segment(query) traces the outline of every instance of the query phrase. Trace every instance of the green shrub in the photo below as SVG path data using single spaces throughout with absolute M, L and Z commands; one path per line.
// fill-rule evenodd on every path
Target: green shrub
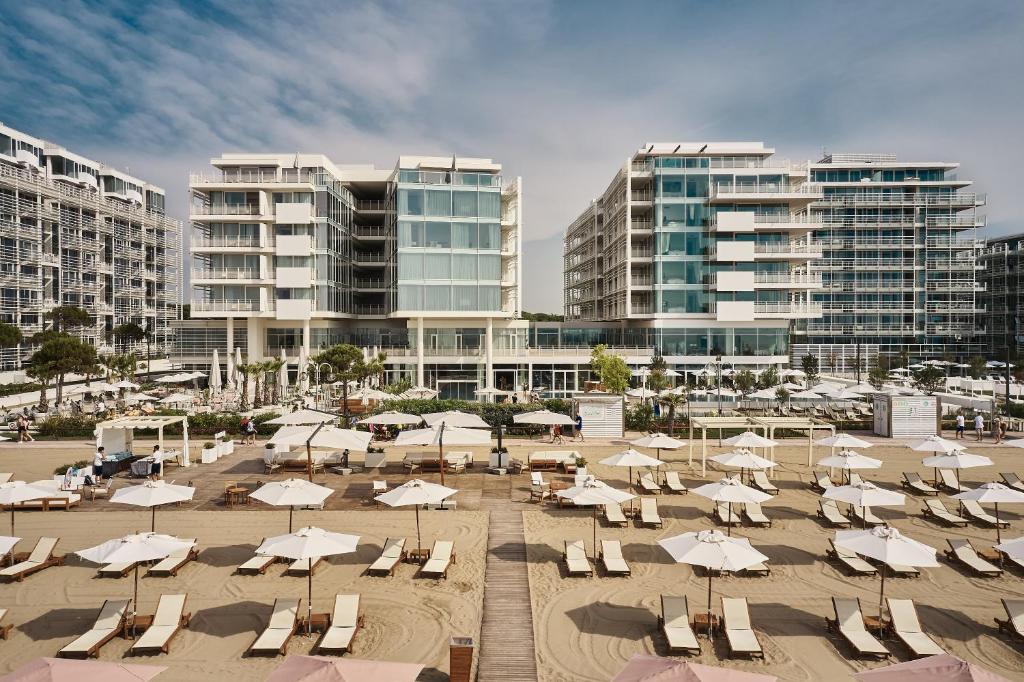
M 649 430 L 654 420 L 653 408 L 645 402 L 626 407 L 625 415 L 626 430 L 645 431 Z
M 80 415 L 78 416 L 51 416 L 39 422 L 39 435 L 44 438 L 88 438 L 93 436 L 97 422 L 94 417 Z
M 39 434 L 45 438 L 73 438 L 92 437 L 98 420 L 87 416 L 51 416 L 40 423 Z M 188 421 L 190 436 L 206 435 L 211 436 L 221 431 L 225 431 L 230 435 L 235 434 L 240 435 L 241 414 L 233 413 L 211 414 L 206 413 L 189 416 Z M 256 417 L 257 431 L 260 435 L 268 436 L 274 433 L 278 427 L 265 423 L 279 415 L 275 413 L 268 413 Z M 164 432 L 165 436 L 180 436 L 182 432 L 181 423 L 166 426 Z M 184 416 L 185 412 L 178 410 L 165 410 L 153 413 L 158 416 Z M 156 430 L 138 430 L 138 436 L 156 435 Z
M 89 467 L 91 471 L 91 462 L 85 460 L 81 460 L 70 464 L 58 467 L 53 471 L 54 475 L 59 475 L 63 476 L 70 467 L 78 470 Z
M 454 400 L 401 399 L 397 400 L 385 400 L 377 412 L 394 411 L 416 415 L 453 410 L 479 415 L 483 420 L 493 427 L 501 424 L 507 426 L 514 424 L 513 417 L 517 414 L 544 409 L 565 414 L 571 414 L 571 401 L 559 399 L 551 399 L 543 400 L 538 403 L 484 403 L 472 401 Z
M 27 383 L 17 383 L 2 385 L 0 385 L 0 397 L 4 397 L 24 393 L 39 393 L 42 385 L 32 382 Z

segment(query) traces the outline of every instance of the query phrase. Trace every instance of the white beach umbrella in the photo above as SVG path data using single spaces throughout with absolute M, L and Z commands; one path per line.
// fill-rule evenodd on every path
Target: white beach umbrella
M 777 400 L 777 388 L 765 388 L 751 393 L 746 396 L 748 399 L 759 400 Z
M 219 358 L 219 352 L 217 348 L 213 349 L 211 362 L 210 373 L 209 387 L 214 394 L 222 388 L 222 381 Z
M 623 502 L 634 499 L 635 495 L 627 492 L 618 490 L 601 481 L 589 478 L 578 485 L 574 486 L 566 490 L 556 492 L 557 496 L 571 501 L 577 506 L 592 506 L 594 551 L 596 558 L 597 552 L 597 508 L 609 504 L 619 505 Z
M 433 399 L 438 395 L 438 391 L 427 387 L 417 386 L 418 387 L 413 387 L 402 393 L 403 397 L 411 399 Z
M 818 461 L 818 466 L 826 466 L 832 468 L 838 468 L 847 471 L 858 469 L 876 469 L 881 467 L 883 461 L 864 456 L 852 450 L 844 450 L 838 453 L 828 456 Z
M 887 564 L 895 564 L 916 567 L 937 567 L 936 549 L 905 536 L 897 529 L 884 525 L 865 530 L 841 530 L 836 533 L 836 546 Z M 879 607 L 879 619 L 881 620 L 884 603 L 885 570 L 880 570 L 881 580 Z
M 294 508 L 299 507 L 319 506 L 335 491 L 331 488 L 323 486 L 301 479 L 293 478 L 282 481 L 268 482 L 249 494 L 249 498 L 274 506 L 289 506 L 289 534 L 294 530 L 292 525 Z
M 686 441 L 679 440 L 659 432 L 648 434 L 639 438 L 630 441 L 630 445 L 637 447 L 652 448 L 656 449 L 656 456 L 660 459 L 660 449 L 674 450 L 682 447 L 686 445 Z
M 439 426 L 443 424 L 450 427 L 490 429 L 490 425 L 479 417 L 478 415 L 454 410 L 449 411 L 434 413 L 426 413 L 421 415 L 424 422 L 431 427 Z
M 235 354 L 231 353 L 226 353 L 226 377 L 225 386 L 233 391 L 236 386 L 236 381 L 235 377 L 236 371 L 235 366 L 236 368 Z M 237 348 L 236 353 L 240 352 Z
M 782 384 L 782 387 L 790 391 L 798 391 L 803 390 L 803 386 L 790 382 L 786 382 Z
M 814 444 L 834 448 L 841 448 L 845 449 L 854 448 L 868 448 L 872 446 L 872 443 L 860 439 L 846 433 L 839 433 L 832 436 L 816 440 Z
M 491 435 L 489 430 L 448 426 L 442 421 L 438 426 L 404 431 L 399 434 L 395 442 L 396 446 L 410 445 L 437 446 L 441 482 L 443 486 L 445 469 L 443 453 L 443 445 L 476 445 L 491 444 Z
M 995 546 L 995 549 L 1006 554 L 1008 556 L 1012 558 L 1024 559 L 1024 536 L 1000 543 Z
M 144 484 L 117 489 L 109 500 L 113 503 L 127 504 L 135 506 L 151 508 L 151 532 L 155 532 L 155 515 L 156 507 L 191 500 L 195 493 L 195 488 L 188 486 L 175 485 L 160 481 L 146 480 Z
M 618 467 L 627 467 L 629 471 L 628 485 L 632 486 L 632 467 L 658 467 L 665 462 L 632 449 L 628 449 L 618 453 L 599 461 L 602 465 Z M 633 503 L 631 498 L 630 503 L 630 509 L 633 509 Z
M 140 388 L 140 385 L 129 380 L 120 380 L 110 385 L 114 388 L 119 389 L 126 389 L 135 390 Z
M 909 444 L 910 450 L 939 453 L 951 453 L 963 449 L 962 445 L 954 441 L 951 441 L 940 436 L 933 435 Z
M 738 480 L 733 478 L 725 477 L 716 482 L 705 484 L 694 489 L 693 493 L 717 502 L 725 502 L 727 506 L 729 519 L 732 515 L 732 503 L 761 503 L 772 499 L 771 495 L 747 486 Z M 731 522 L 727 527 L 727 535 L 731 536 Z
M 858 682 L 906 682 L 911 679 L 931 682 L 1012 682 L 1007 678 L 993 673 L 986 669 L 950 654 L 938 654 L 856 673 L 851 676 Z
M 280 359 L 282 363 L 279 372 L 278 382 L 282 396 L 286 393 L 289 386 L 288 369 L 288 360 L 286 352 L 283 348 L 282 350 Z
M 388 411 L 371 416 L 358 421 L 357 424 L 396 425 L 417 424 L 422 421 L 421 416 L 402 413 L 395 411 Z
M 610 682 L 653 682 L 657 681 L 670 682 L 777 682 L 777 676 L 745 672 L 737 670 L 646 654 L 634 654 L 627 662 L 625 667 Z
M 746 470 L 764 470 L 776 466 L 775 462 L 757 455 L 746 449 L 740 449 L 733 452 L 723 454 L 712 457 L 711 460 L 726 467 L 740 468 L 742 481 Z
M 394 399 L 398 396 L 380 390 L 368 387 L 362 387 L 349 396 L 354 399 L 371 400 L 387 400 Z
M 923 466 L 935 469 L 954 469 L 957 483 L 960 484 L 959 470 L 984 466 L 990 466 L 994 463 L 990 458 L 965 452 L 964 450 L 960 449 L 947 453 L 925 458 L 922 461 Z M 936 474 L 936 482 L 938 478 Z
M 422 548 L 419 512 L 420 507 L 429 504 L 439 504 L 459 491 L 458 490 L 417 479 L 413 479 L 401 485 L 374 498 L 377 501 L 392 507 L 411 506 L 415 507 L 417 536 L 417 550 Z
M 304 425 L 316 425 L 329 423 L 339 419 L 339 416 L 333 413 L 307 408 L 302 408 L 267 421 L 266 424 L 287 426 Z
M 829 488 L 823 495 L 824 498 L 840 501 L 861 508 L 875 506 L 901 506 L 905 504 L 905 495 L 882 488 L 868 481 L 864 481 L 859 483 Z M 866 525 L 866 519 L 862 519 L 862 523 Z
M 191 403 L 193 399 L 193 396 L 189 394 L 181 392 L 176 392 L 158 401 L 163 404 Z
M 331 532 L 315 527 L 304 527 L 292 533 L 267 539 L 255 550 L 258 555 L 279 557 L 299 561 L 309 561 L 312 565 L 312 560 L 327 556 L 346 554 L 355 552 L 360 536 Z M 310 632 L 312 608 L 312 576 L 314 572 L 310 564 L 307 574 L 308 578 L 307 613 L 307 633 Z
M 778 442 L 759 435 L 751 431 L 747 431 L 735 436 L 723 440 L 723 444 L 739 448 L 752 448 L 756 447 L 767 448 L 771 448 L 777 446 Z
M 991 503 L 995 505 L 995 511 L 997 544 L 1001 543 L 1001 531 L 999 521 L 999 503 L 1024 503 L 1024 493 L 998 482 L 987 482 L 975 489 L 954 495 L 953 498 L 963 501 L 970 500 L 980 503 Z
M 1004 445 L 1009 447 L 1024 448 L 1024 438 L 1016 438 L 1018 439 L 1008 440 L 1004 442 Z
M 633 397 L 644 399 L 655 397 L 658 395 L 658 392 L 653 390 L 641 387 L 627 390 L 626 395 Z
M 573 419 L 568 415 L 550 411 L 545 409 L 536 411 L 517 414 L 513 416 L 514 423 L 521 424 L 550 425 L 574 425 Z
M 15 505 L 28 501 L 51 497 L 53 494 L 52 490 L 22 481 L 11 481 L 0 484 L 0 506 L 9 506 L 11 514 L 11 536 L 15 531 L 15 522 L 14 517 Z
M 319 423 L 314 425 L 301 425 L 283 426 L 268 440 L 268 444 L 292 447 L 305 445 L 307 456 L 307 479 L 312 482 L 312 448 L 327 448 L 343 450 L 347 449 L 366 453 L 373 435 L 368 432 L 351 429 L 343 429 L 336 426 L 324 423 Z
M 768 560 L 767 556 L 752 548 L 746 539 L 733 539 L 717 530 L 705 530 L 697 532 L 689 532 L 657 541 L 676 562 L 705 568 L 708 576 L 708 633 L 711 637 L 711 612 L 712 576 L 715 571 L 739 571 Z
M 800 391 L 796 391 L 790 395 L 790 399 L 794 399 L 821 400 L 825 397 L 820 393 L 810 390 L 804 390 Z

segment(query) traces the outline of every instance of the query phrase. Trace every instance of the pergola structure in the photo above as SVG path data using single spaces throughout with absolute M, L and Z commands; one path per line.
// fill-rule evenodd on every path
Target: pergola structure
M 756 417 L 734 416 L 693 416 L 690 421 L 689 432 L 688 461 L 692 466 L 693 448 L 693 435 L 695 427 L 700 431 L 701 441 L 702 476 L 706 476 L 707 444 L 707 433 L 709 429 L 716 429 L 720 431 L 726 429 L 736 429 L 762 432 L 765 438 L 774 439 L 776 429 L 806 431 L 808 435 L 808 467 L 813 465 L 813 444 L 815 431 L 827 431 L 831 434 L 835 434 L 835 426 L 822 421 L 801 417 Z M 768 455 L 772 462 L 776 461 L 772 450 Z
M 813 463 L 813 444 L 815 430 L 828 431 L 831 435 L 835 435 L 836 429 L 834 425 L 825 422 L 803 417 L 751 417 L 750 421 L 765 430 L 765 435 L 770 439 L 774 439 L 775 429 L 781 429 L 799 431 L 806 431 L 808 436 L 808 449 L 807 466 L 811 467 Z M 774 455 L 770 458 L 774 461 Z
M 134 429 L 154 430 L 158 430 L 158 441 L 160 449 L 164 450 L 164 427 L 181 422 L 183 443 L 180 465 L 184 467 L 190 466 L 189 455 L 189 441 L 187 416 L 138 416 L 130 417 L 126 416 L 104 421 L 97 424 L 97 446 L 102 445 L 110 452 L 129 450 L 133 439 Z
M 688 453 L 688 463 L 692 466 L 693 446 L 693 435 L 695 427 L 700 430 L 701 438 L 702 477 L 706 475 L 707 445 L 707 430 L 712 429 L 719 429 L 719 436 L 722 430 L 727 429 L 753 430 L 758 429 L 765 429 L 766 427 L 756 424 L 749 418 L 742 416 L 694 416 L 690 418 L 689 430 Z

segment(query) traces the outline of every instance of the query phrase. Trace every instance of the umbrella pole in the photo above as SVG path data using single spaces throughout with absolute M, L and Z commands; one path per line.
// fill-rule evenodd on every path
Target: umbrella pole
M 866 529 L 866 505 L 862 505 L 862 529 Z M 884 579 L 884 570 L 883 572 L 883 581 Z
M 134 569 L 134 591 L 132 609 L 132 635 L 135 636 L 135 624 L 138 607 L 137 608 L 138 600 L 138 569 L 139 563 L 136 561 Z
M 593 518 L 593 538 L 594 556 L 596 562 L 598 554 L 597 545 L 596 535 L 597 527 L 597 506 L 595 505 L 592 512 Z
M 1001 531 L 999 522 L 998 501 L 995 504 L 995 514 L 997 537 L 997 545 L 1001 543 Z M 1002 565 L 1002 553 L 1000 553 L 1000 565 Z
M 156 506 L 154 505 L 151 509 L 151 532 L 155 533 L 155 516 Z
M 712 639 L 712 571 L 710 567 L 707 567 L 708 575 L 708 583 L 707 622 L 708 636 L 709 640 Z
M 312 579 L 313 567 L 312 560 L 309 558 L 308 583 L 307 606 L 307 636 L 311 635 L 312 599 Z
M 440 481 L 442 487 L 445 483 L 444 476 L 444 469 L 445 469 L 443 457 L 443 435 L 446 425 L 443 421 L 440 427 L 438 440 L 439 450 L 439 459 Z
M 628 467 L 629 471 L 629 479 L 627 483 L 627 492 L 630 492 L 632 487 L 632 466 Z M 630 513 L 631 519 L 633 514 L 633 496 L 630 499 Z M 12 526 L 12 536 L 13 534 L 13 524 Z M 13 515 L 13 509 L 12 512 Z
M 419 506 L 418 503 L 415 507 L 416 524 L 417 528 L 417 551 L 422 549 L 421 535 L 420 531 L 419 510 Z
M 732 524 L 731 522 L 732 518 L 731 505 L 731 501 L 727 501 L 727 517 L 726 521 L 727 529 L 727 537 L 731 537 L 731 530 Z
M 11 509 L 11 522 L 10 520 L 11 528 L 11 536 L 14 536 L 15 530 L 15 520 L 14 516 L 15 508 L 14 504 L 12 502 Z
M 289 506 L 289 534 L 293 533 L 293 518 L 294 506 Z
M 883 565 L 880 570 L 881 578 L 881 583 L 879 607 L 879 637 L 884 638 L 884 628 L 882 627 L 884 598 L 885 574 L 885 566 Z

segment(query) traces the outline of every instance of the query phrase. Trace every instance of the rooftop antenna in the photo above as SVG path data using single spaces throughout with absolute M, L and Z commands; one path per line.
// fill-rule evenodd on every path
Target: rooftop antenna
M 654 145 L 652 144 L 650 144 L 647 150 L 647 153 L 651 153 L 653 149 Z
M 678 144 L 673 151 L 673 153 L 674 153 L 678 152 L 681 147 L 681 144 Z
M 698 151 L 697 153 L 700 154 L 702 153 L 706 150 L 709 145 L 706 142 Z

